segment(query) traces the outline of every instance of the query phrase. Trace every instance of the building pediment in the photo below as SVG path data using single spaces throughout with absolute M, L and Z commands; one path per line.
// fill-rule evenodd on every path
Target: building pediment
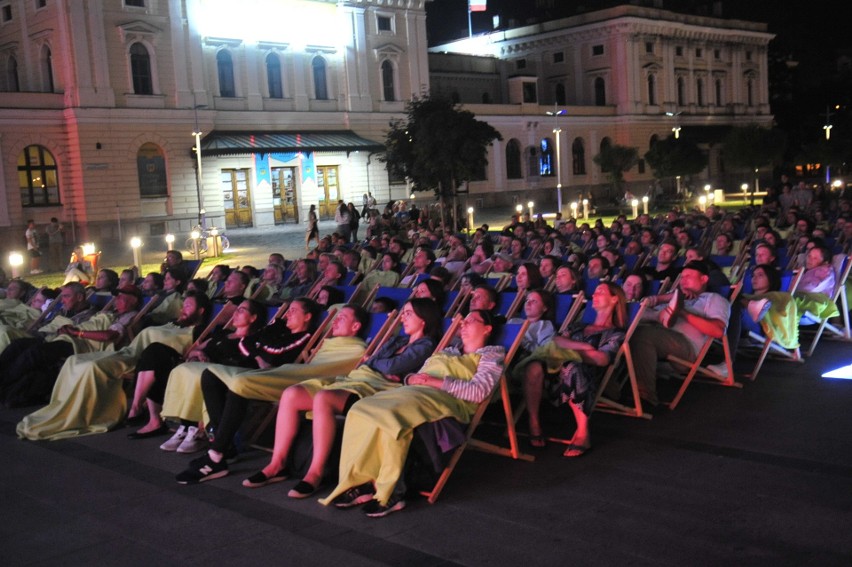
M 398 60 L 399 57 L 405 53 L 405 50 L 396 45 L 389 43 L 374 48 L 374 55 L 377 60 L 384 59 L 389 59 Z
M 162 33 L 161 29 L 146 22 L 137 20 L 117 25 L 122 42 L 128 42 L 134 39 L 146 39 L 150 40 Z

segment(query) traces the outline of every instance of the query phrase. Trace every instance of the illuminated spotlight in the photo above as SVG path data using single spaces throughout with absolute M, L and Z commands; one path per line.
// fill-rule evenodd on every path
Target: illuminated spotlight
M 823 378 L 844 379 L 852 379 L 852 364 L 851 364 L 823 373 L 822 376 Z

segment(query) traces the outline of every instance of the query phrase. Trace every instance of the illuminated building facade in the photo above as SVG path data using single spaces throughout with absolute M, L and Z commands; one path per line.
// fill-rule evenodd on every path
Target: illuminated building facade
M 340 198 L 360 205 L 362 194 L 370 190 L 380 202 L 393 196 L 387 173 L 374 152 L 381 149 L 389 118 L 402 114 L 406 100 L 428 87 L 424 0 L 240 0 L 19 0 L 0 2 L 0 232 L 13 235 L 7 246 L 18 245 L 28 217 L 42 226 L 55 215 L 77 239 L 117 238 L 121 233 L 148 235 L 189 231 L 203 207 L 208 225 L 264 227 L 283 222 L 304 221 L 309 204 L 316 203 L 326 217 Z M 195 132 L 201 132 L 201 184 L 196 183 Z

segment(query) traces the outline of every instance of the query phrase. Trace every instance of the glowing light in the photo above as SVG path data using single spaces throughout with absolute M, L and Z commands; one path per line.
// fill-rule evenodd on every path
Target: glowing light
M 833 188 L 838 189 L 842 187 L 843 185 L 843 181 L 838 179 L 834 181 L 831 184 Z
M 132 248 L 137 249 L 141 247 L 142 245 L 142 240 L 138 237 L 134 237 L 130 239 L 130 244 Z
M 634 218 L 638 217 L 638 207 L 639 201 L 636 199 L 632 199 L 631 202 L 633 216 Z
M 517 204 L 515 208 L 516 208 L 516 211 L 520 214 L 523 210 L 523 205 L 521 204 Z
M 649 198 L 647 195 L 642 197 L 643 209 L 643 213 L 647 215 L 648 211 Z
M 200 238 L 200 232 L 196 230 L 193 230 L 190 235 L 192 239 L 196 240 Z
M 169 245 L 170 249 L 175 240 L 175 235 L 170 233 L 165 235 L 165 239 L 166 243 Z
M 85 256 L 91 255 L 95 253 L 96 248 L 94 243 L 83 243 L 82 246 L 83 252 Z
M 12 252 L 9 256 L 9 264 L 14 268 L 19 267 L 23 264 L 24 260 L 23 255 L 17 252 Z
M 846 379 L 852 379 L 852 364 L 826 372 L 822 376 L 823 378 Z

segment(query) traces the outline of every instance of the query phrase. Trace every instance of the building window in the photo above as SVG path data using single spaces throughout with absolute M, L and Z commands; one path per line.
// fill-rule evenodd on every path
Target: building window
M 390 16 L 377 15 L 377 30 L 381 32 L 392 32 L 392 20 Z
M 155 144 L 151 143 L 147 143 L 142 145 L 137 154 L 137 169 L 140 192 L 140 197 L 145 198 L 160 198 L 168 196 L 168 189 L 165 157 L 161 148 Z
M 219 92 L 221 97 L 236 97 L 233 61 L 229 51 L 222 50 L 217 53 L 217 64 L 219 87 Z
M 655 75 L 652 74 L 647 77 L 648 105 L 656 105 L 656 80 Z
M 50 48 L 45 45 L 42 49 L 41 64 L 43 92 L 54 92 L 54 85 L 52 63 L 52 54 Z
M 528 177 L 536 177 L 540 175 L 540 157 L 538 148 L 534 146 L 528 147 L 527 155 L 527 159 Z
M 518 179 L 522 178 L 521 158 L 521 149 L 519 141 L 516 139 L 511 139 L 507 144 L 505 152 L 506 156 L 506 173 L 508 179 Z
M 129 52 L 133 92 L 138 95 L 150 95 L 154 94 L 149 52 L 143 44 L 137 42 L 131 45 Z
M 124 0 L 124 5 L 128 7 L 130 7 L 145 8 L 145 0 Z
M 685 84 L 683 77 L 678 77 L 676 85 L 677 91 L 677 102 L 678 106 L 686 106 Z
M 554 176 L 555 172 L 553 164 L 554 162 L 554 154 L 551 139 L 545 138 L 540 141 L 540 153 L 539 174 L 542 176 Z
M 7 61 L 6 68 L 6 92 L 20 92 L 20 87 L 17 61 L 15 57 L 10 55 Z
M 645 52 L 648 54 L 653 54 L 654 52 L 654 42 L 645 42 Z
M 553 55 L 553 63 L 556 64 L 564 62 L 564 53 L 560 51 L 561 52 L 554 52 Z
M 684 50 L 682 46 L 676 46 L 675 49 L 675 55 L 678 57 L 682 57 L 684 52 Z
M 600 44 L 592 46 L 592 55 L 595 56 L 599 56 L 604 55 L 604 45 Z
M 572 144 L 572 170 L 574 175 L 586 175 L 585 160 L 585 151 L 583 142 L 581 138 L 576 138 Z
M 269 53 L 266 58 L 266 63 L 267 79 L 269 96 L 270 98 L 279 99 L 283 98 L 283 88 L 280 59 L 276 53 Z
M 562 106 L 567 105 L 567 100 L 565 87 L 563 83 L 557 83 L 555 86 L 555 101 L 557 105 Z
M 606 106 L 606 93 L 605 82 L 603 78 L 599 77 L 594 80 L 594 88 L 595 106 Z
M 715 88 L 715 105 L 719 107 L 723 106 L 722 87 L 722 83 L 720 79 L 716 79 L 714 84 Z
M 0 7 L 0 15 L 2 15 L 2 19 L 3 23 L 12 21 L 12 6 L 8 4 Z
M 481 102 L 484 104 L 491 104 L 492 102 L 491 95 L 487 92 L 483 92 L 481 96 Z
M 35 6 L 36 10 L 44 8 L 47 6 L 47 0 L 35 0 Z
M 518 59 L 516 62 L 516 69 L 521 70 L 526 68 L 527 64 L 526 59 Z
M 384 100 L 390 102 L 396 100 L 394 82 L 394 71 L 392 63 L 386 59 L 381 65 L 382 87 Z
M 745 53 L 745 57 L 746 61 L 751 61 L 752 59 L 752 51 L 748 50 Z
M 60 199 L 57 167 L 54 157 L 44 146 L 33 145 L 25 148 L 19 156 L 18 161 L 18 175 L 22 206 L 26 207 L 52 205 L 60 205 Z
M 523 103 L 537 103 L 537 94 L 536 83 L 532 82 L 523 82 L 522 86 L 523 90 Z
M 719 60 L 721 57 L 721 50 L 719 49 L 714 49 L 714 59 Z
M 696 101 L 698 106 L 705 106 L 704 91 L 704 83 L 703 79 L 698 78 L 696 82 Z
M 312 64 L 315 98 L 318 100 L 328 100 L 328 92 L 326 72 L 326 61 L 321 57 L 318 56 L 313 59 Z
M 695 51 L 695 57 L 698 58 L 702 58 L 703 56 L 703 50 L 700 48 L 696 48 Z

